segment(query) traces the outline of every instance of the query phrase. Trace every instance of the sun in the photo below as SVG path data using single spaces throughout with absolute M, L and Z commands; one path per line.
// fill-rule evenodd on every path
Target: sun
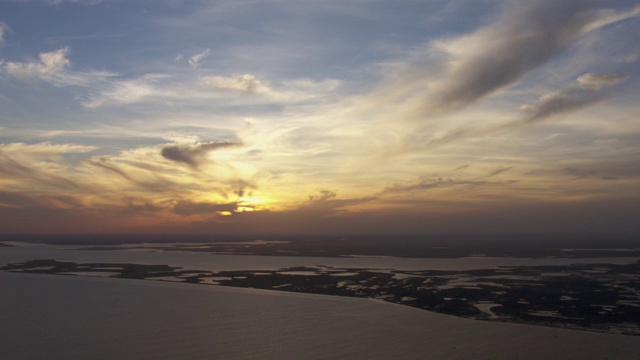
M 238 204 L 236 212 L 246 212 L 261 211 L 266 209 L 266 203 L 264 198 L 251 196 L 243 196 L 238 199 L 237 204 Z

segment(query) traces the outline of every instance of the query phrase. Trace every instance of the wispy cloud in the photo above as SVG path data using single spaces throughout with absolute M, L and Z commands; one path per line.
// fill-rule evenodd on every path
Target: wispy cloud
M 169 73 L 149 73 L 131 77 L 126 77 L 112 72 L 96 70 L 80 71 L 72 69 L 72 63 L 69 57 L 70 50 L 67 46 L 54 51 L 40 53 L 38 59 L 23 62 L 11 61 L 0 62 L 0 72 L 27 82 L 43 81 L 59 87 L 77 86 L 85 88 L 76 98 L 87 108 L 94 109 L 111 106 L 120 106 L 146 102 L 155 102 L 159 100 L 195 102 L 200 101 L 222 101 L 227 105 L 236 100 L 244 105 L 251 104 L 275 103 L 290 104 L 312 100 L 329 94 L 341 85 L 340 81 L 333 79 L 314 80 L 301 78 L 284 81 L 274 88 L 266 81 L 250 73 L 222 76 L 207 75 L 198 77 L 176 76 Z M 195 55 L 195 64 L 208 55 L 209 51 Z M 249 99 L 246 94 L 261 95 Z
M 3 181 L 0 190 L 0 209 L 37 209 L 45 213 L 59 209 L 66 211 L 91 211 L 99 209 L 105 213 L 121 215 L 125 213 L 139 218 L 165 216 L 178 221 L 182 218 L 217 216 L 226 211 L 233 213 L 254 210 L 258 206 L 250 202 L 251 193 L 247 194 L 247 189 L 255 189 L 255 185 L 241 177 L 230 165 L 217 162 L 224 170 L 200 169 L 199 166 L 211 161 L 206 157 L 209 152 L 239 145 L 237 143 L 217 142 L 188 144 L 184 143 L 154 147 L 140 148 L 110 156 L 101 155 L 81 161 L 73 160 L 80 154 L 87 154 L 99 149 L 95 147 L 75 144 L 54 144 L 47 142 L 32 144 L 18 143 L 0 144 L 0 177 Z M 187 165 L 186 167 L 176 167 L 175 163 Z
M 83 105 L 89 108 L 97 108 L 102 106 L 130 104 L 137 103 L 149 98 L 166 97 L 171 98 L 176 96 L 171 91 L 157 87 L 155 83 L 168 77 L 166 75 L 158 74 L 148 74 L 139 78 L 127 80 L 115 80 L 108 83 L 107 88 L 96 95 L 82 101 Z
M 248 93 L 262 93 L 267 94 L 272 91 L 270 87 L 262 81 L 250 74 L 240 74 L 226 77 L 218 76 L 205 76 L 200 79 L 201 83 L 214 89 L 236 91 Z
M 195 54 L 189 58 L 189 64 L 193 67 L 198 67 L 200 64 L 200 62 L 211 54 L 211 50 L 210 49 L 206 49 L 205 51 Z
M 22 62 L 8 61 L 0 64 L 0 67 L 4 73 L 16 78 L 27 81 L 44 81 L 56 86 L 87 86 L 107 79 L 116 75 L 106 71 L 91 71 L 87 72 L 75 71 L 70 70 L 71 62 L 68 58 L 69 50 L 68 46 L 49 52 L 40 53 L 38 59 Z
M 331 200 L 335 198 L 337 194 L 333 191 L 329 190 L 320 190 L 318 195 L 308 195 L 309 201 L 324 201 Z
M 4 43 L 5 41 L 5 33 L 9 30 L 10 30 L 9 26 L 4 22 L 0 21 L 0 44 Z
M 59 155 L 71 153 L 85 153 L 98 149 L 94 146 L 75 144 L 56 144 L 49 142 L 42 142 L 33 144 L 19 143 L 0 144 L 0 149 L 8 153 L 36 156 L 42 160 L 50 160 L 59 158 Z
M 577 78 L 576 82 L 576 86 L 584 89 L 593 90 L 600 90 L 604 88 L 611 87 L 623 82 L 629 79 L 629 76 L 625 76 L 617 74 L 601 74 L 587 73 Z
M 70 144 L 55 145 L 47 142 L 35 144 L 14 143 L 6 144 L 0 144 L 0 174 L 2 178 L 17 181 L 13 188 L 34 187 L 56 191 L 61 189 L 86 191 L 90 188 L 65 176 L 59 174 L 68 168 L 61 161 L 62 154 L 83 153 L 95 150 L 95 147 Z
M 3 65 L 4 71 L 10 75 L 17 77 L 31 80 L 35 79 L 49 81 L 54 81 L 62 76 L 67 68 L 70 66 L 70 62 L 67 57 L 68 52 L 68 48 L 62 48 L 51 52 L 43 53 L 39 54 L 39 59 L 27 62 L 7 62 Z
M 341 81 L 334 79 L 313 80 L 308 78 L 300 78 L 284 81 L 276 85 L 272 85 L 267 81 L 249 73 L 243 74 L 234 74 L 227 76 L 202 76 L 199 80 L 200 85 L 204 87 L 205 91 L 209 91 L 213 90 L 226 95 L 236 94 L 255 95 L 260 95 L 253 100 L 257 101 L 286 104 L 292 104 L 300 102 L 317 100 L 325 96 L 330 96 L 342 85 Z
M 607 160 L 595 159 L 578 159 L 566 162 L 560 170 L 562 173 L 570 175 L 576 179 L 590 179 L 619 180 L 623 181 L 628 180 L 635 181 L 640 178 L 640 161 L 638 158 L 624 157 L 620 156 L 620 158 Z
M 534 123 L 561 114 L 576 111 L 594 104 L 601 101 L 605 98 L 605 94 L 600 90 L 617 85 L 627 80 L 629 77 L 615 74 L 597 74 L 589 73 L 579 77 L 574 83 L 562 91 L 545 94 L 541 96 L 535 104 L 527 104 L 522 106 L 521 109 L 525 115 L 524 122 L 528 124 Z
M 486 177 L 493 177 L 501 174 L 511 170 L 514 167 L 512 166 L 501 166 L 494 170 L 490 172 L 490 174 Z
M 295 211 L 301 213 L 316 214 L 316 216 L 329 217 L 350 212 L 348 208 L 373 201 L 377 198 L 374 196 L 369 196 L 353 198 L 338 198 L 336 192 L 329 190 L 319 190 L 318 194 L 313 194 L 308 196 L 308 201 L 299 204 L 295 209 Z
M 239 206 L 238 202 L 220 203 L 212 203 L 196 202 L 183 200 L 178 202 L 173 206 L 172 211 L 173 213 L 185 216 L 198 215 L 204 215 L 213 216 L 219 213 L 233 213 L 237 211 Z
M 640 15 L 640 7 L 619 11 L 595 9 L 601 2 L 575 0 L 562 2 L 546 0 L 523 3 L 514 2 L 508 5 L 502 15 L 493 24 L 467 35 L 447 40 L 439 40 L 432 43 L 432 49 L 441 53 L 445 60 L 445 76 L 429 85 L 429 90 L 419 112 L 424 115 L 434 111 L 454 110 L 462 108 L 519 81 L 525 75 L 553 58 L 578 40 L 580 36 L 609 24 Z
M 194 168 L 198 168 L 202 163 L 208 161 L 207 156 L 210 152 L 223 148 L 238 146 L 240 145 L 239 143 L 225 142 L 211 142 L 207 143 L 199 143 L 188 145 L 172 145 L 163 147 L 161 153 L 162 157 L 169 160 L 187 165 Z
M 487 187 L 504 187 L 509 184 L 514 184 L 518 180 L 492 180 L 494 181 L 475 179 L 464 179 L 452 177 L 443 177 L 423 176 L 416 181 L 406 184 L 395 184 L 384 188 L 380 193 L 380 195 L 399 193 L 404 193 L 421 192 L 429 190 L 448 188 L 454 187 L 459 188 L 464 187 L 468 188 Z M 506 168 L 501 168 L 484 177 L 485 178 L 496 176 L 504 172 L 508 171 L 510 167 Z M 414 201 L 418 201 L 416 198 Z
M 486 125 L 480 124 L 471 126 L 467 124 L 438 133 L 425 141 L 413 143 L 405 151 L 417 151 L 427 149 L 431 149 L 454 144 L 471 139 L 475 139 L 507 131 L 513 131 L 538 124 L 544 121 L 560 117 L 589 108 L 607 100 L 609 95 L 606 90 L 628 80 L 628 76 L 613 74 L 599 74 L 589 73 L 581 76 L 562 90 L 552 91 L 541 95 L 535 102 L 521 105 L 519 114 L 515 114 L 502 122 L 491 123 Z
M 85 161 L 85 165 L 89 167 L 94 167 L 98 169 L 106 170 L 105 175 L 110 177 L 115 174 L 130 183 L 136 188 L 144 192 L 154 191 L 157 192 L 163 192 L 178 185 L 166 177 L 160 176 L 163 169 L 155 165 L 150 161 L 147 163 L 137 162 L 131 163 L 114 161 L 111 157 L 102 156 Z M 129 187 L 123 184 L 122 189 Z

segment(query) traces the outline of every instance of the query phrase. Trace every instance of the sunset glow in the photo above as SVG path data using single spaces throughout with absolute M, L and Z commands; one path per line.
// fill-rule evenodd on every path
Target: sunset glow
M 250 234 L 326 233 L 553 232 L 640 232 L 640 54 L 640 6 L 630 1 L 333 1 L 51 1 L 3 1 L 0 9 L 0 233 L 227 233 Z

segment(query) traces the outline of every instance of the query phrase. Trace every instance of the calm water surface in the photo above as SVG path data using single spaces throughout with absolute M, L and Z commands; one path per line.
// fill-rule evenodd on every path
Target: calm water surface
M 224 270 L 275 270 L 289 267 L 322 265 L 346 268 L 365 268 L 411 270 L 463 270 L 496 268 L 500 266 L 543 265 L 561 265 L 583 263 L 608 263 L 627 264 L 640 260 L 638 257 L 595 258 L 527 258 L 493 257 L 469 257 L 448 259 L 444 258 L 396 258 L 392 257 L 352 258 L 334 258 L 312 257 L 229 255 L 224 255 L 194 252 L 180 252 L 112 250 L 107 251 L 75 250 L 59 246 L 36 245 L 32 246 L 0 248 L 0 264 L 37 259 L 53 259 L 62 261 L 128 263 L 145 264 L 164 264 L 182 267 L 186 269 L 215 271 Z
M 464 319 L 371 300 L 184 284 L 176 284 L 134 280 L 24 274 L 0 273 L 0 286 L 3 292 L 0 302 L 0 343 L 3 359 L 322 359 L 540 359 L 548 358 L 577 359 L 637 359 L 640 355 L 640 338 L 522 325 L 491 323 Z

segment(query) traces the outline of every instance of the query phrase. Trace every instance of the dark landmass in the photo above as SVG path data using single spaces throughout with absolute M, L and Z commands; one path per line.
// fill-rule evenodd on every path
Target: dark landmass
M 386 256 L 416 258 L 453 258 L 475 256 L 533 258 L 552 257 L 575 258 L 614 257 L 640 257 L 640 237 L 632 235 L 574 234 L 517 234 L 463 235 L 373 235 L 323 236 L 273 236 L 263 237 L 175 235 L 42 235 L 0 236 L 0 240 L 23 241 L 56 245 L 73 245 L 92 246 L 81 248 L 87 250 L 123 250 L 122 245 L 128 245 L 126 249 L 150 249 L 136 244 L 149 243 L 157 245 L 154 250 L 201 252 L 238 255 L 283 256 L 329 257 L 362 256 Z
M 120 278 L 157 280 L 320 294 L 370 298 L 473 319 L 532 324 L 640 336 L 640 262 L 625 265 L 607 264 L 575 264 L 563 266 L 522 266 L 462 271 L 401 271 L 386 269 L 338 268 L 324 266 L 291 268 L 259 271 L 210 271 L 188 270 L 165 265 L 148 265 L 113 263 L 80 263 L 51 260 L 33 260 L 0 267 L 2 271 L 46 274 L 104 276 Z
M 592 248 L 581 244 L 534 242 L 518 241 L 508 242 L 488 241 L 464 242 L 460 241 L 451 243 L 401 239 L 370 239 L 357 241 L 346 239 L 325 240 L 321 239 L 308 239 L 286 242 L 262 242 L 234 244 L 230 243 L 220 244 L 212 243 L 192 245 L 184 244 L 178 244 L 162 247 L 162 251 L 183 251 L 241 255 L 325 257 L 343 257 L 356 256 L 383 257 L 388 256 L 410 258 L 455 258 L 476 256 L 491 257 L 540 258 L 549 257 L 576 258 L 611 257 L 640 257 L 640 246 L 637 242 L 621 244 L 606 244 L 609 248 L 601 246 Z M 109 247 L 94 248 L 91 250 L 109 250 Z M 619 247 L 611 248 L 610 245 L 627 246 L 623 248 Z
M 13 246 L 13 245 L 2 243 L 0 243 L 0 247 L 9 247 Z

